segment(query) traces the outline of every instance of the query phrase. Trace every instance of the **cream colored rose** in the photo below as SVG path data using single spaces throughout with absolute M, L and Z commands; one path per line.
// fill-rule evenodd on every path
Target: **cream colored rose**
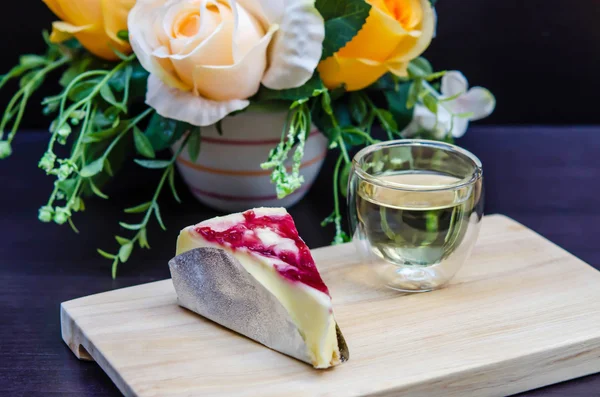
M 162 116 L 201 126 L 213 124 L 231 112 L 243 109 L 249 104 L 248 98 L 257 92 L 261 83 L 272 89 L 285 89 L 301 86 L 311 77 L 320 59 L 324 34 L 323 19 L 314 7 L 314 0 L 139 0 L 130 13 L 128 23 L 131 45 L 142 65 L 150 72 L 146 102 Z

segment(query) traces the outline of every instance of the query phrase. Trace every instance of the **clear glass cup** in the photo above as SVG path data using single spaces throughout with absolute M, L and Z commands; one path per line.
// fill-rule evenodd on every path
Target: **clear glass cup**
M 353 239 L 362 258 L 388 287 L 405 292 L 425 292 L 443 287 L 452 279 L 469 255 L 476 241 L 483 213 L 482 168 L 480 160 L 470 152 L 451 144 L 425 140 L 399 140 L 380 143 L 366 147 L 354 157 L 348 188 L 348 206 Z

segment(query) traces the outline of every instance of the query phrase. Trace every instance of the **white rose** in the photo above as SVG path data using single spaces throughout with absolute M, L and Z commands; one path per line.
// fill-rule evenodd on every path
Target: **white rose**
M 128 24 L 131 45 L 142 66 L 150 72 L 146 102 L 162 116 L 201 126 L 213 124 L 232 112 L 243 109 L 250 104 L 247 99 L 257 92 L 261 83 L 271 89 L 283 89 L 299 87 L 311 77 L 321 57 L 324 28 L 323 19 L 314 6 L 314 0 L 138 0 L 129 15 Z

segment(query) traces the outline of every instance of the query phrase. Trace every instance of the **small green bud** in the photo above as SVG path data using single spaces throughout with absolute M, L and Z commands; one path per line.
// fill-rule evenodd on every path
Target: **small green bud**
M 48 222 L 52 221 L 53 217 L 53 208 L 50 206 L 44 206 L 39 209 L 38 219 L 42 222 L 48 223 Z
M 54 167 L 54 164 L 56 159 L 56 155 L 54 153 L 50 152 L 46 152 L 43 156 L 39 162 L 38 167 L 45 170 L 48 174 Z
M 59 168 L 57 174 L 58 179 L 60 180 L 64 180 L 68 179 L 71 174 L 72 174 L 74 170 L 72 166 L 69 164 L 62 164 Z
M 57 207 L 53 218 L 54 222 L 61 225 L 67 222 L 71 215 L 71 210 L 67 207 Z
M 65 123 L 58 129 L 57 133 L 60 137 L 65 138 L 67 138 L 70 134 L 72 130 L 69 124 Z
M 49 102 L 43 109 L 43 114 L 45 115 L 49 115 L 57 110 L 58 110 L 58 108 L 59 102 Z
M 81 110 L 78 110 L 71 112 L 70 116 L 72 119 L 73 120 L 81 120 L 85 117 L 86 113 L 85 111 Z
M 3 159 L 8 157 L 12 154 L 12 150 L 10 142 L 6 141 L 0 141 L 0 159 Z

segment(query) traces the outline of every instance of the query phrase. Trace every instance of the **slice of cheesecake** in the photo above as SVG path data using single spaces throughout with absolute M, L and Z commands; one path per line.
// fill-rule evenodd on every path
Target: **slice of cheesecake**
M 329 292 L 318 271 L 308 248 L 299 235 L 292 218 L 284 208 L 260 208 L 209 220 L 181 230 L 177 243 L 177 257 L 170 263 L 175 287 L 182 305 L 210 319 L 260 342 L 272 348 L 311 364 L 317 368 L 328 368 L 344 361 L 349 357 L 346 344 L 334 318 Z

